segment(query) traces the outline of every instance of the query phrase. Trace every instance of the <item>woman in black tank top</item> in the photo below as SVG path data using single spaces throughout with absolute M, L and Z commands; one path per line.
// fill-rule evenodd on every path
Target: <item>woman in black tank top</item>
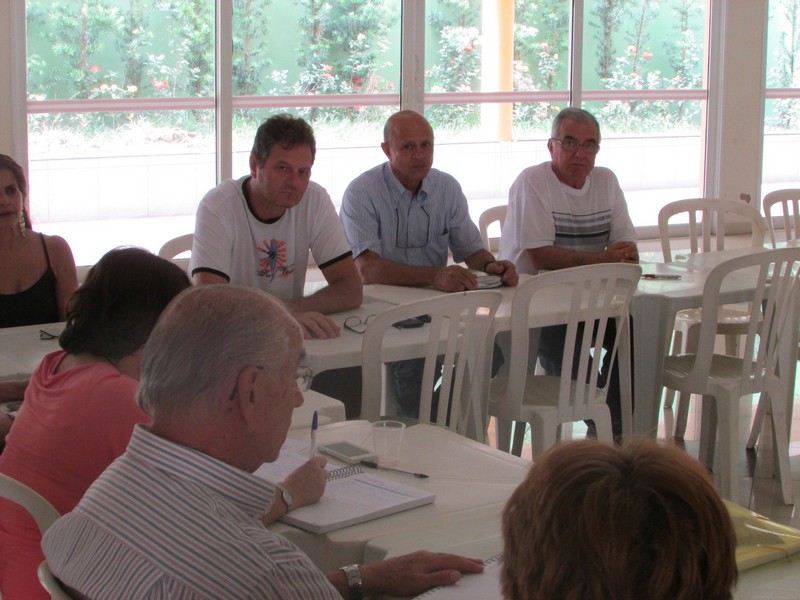
M 10 157 L 0 154 L 0 328 L 60 321 L 64 320 L 68 298 L 77 287 L 77 275 L 72 253 L 66 241 L 56 236 L 48 236 L 33 232 L 24 204 L 27 196 L 27 183 L 21 167 Z

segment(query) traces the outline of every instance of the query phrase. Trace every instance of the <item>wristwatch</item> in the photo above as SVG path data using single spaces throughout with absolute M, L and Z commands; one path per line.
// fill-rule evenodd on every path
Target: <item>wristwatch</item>
M 285 504 L 287 508 L 287 514 L 292 510 L 294 502 L 293 497 L 290 491 L 281 484 L 276 484 L 276 488 L 280 491 L 282 499 Z
M 340 569 L 345 575 L 349 590 L 349 600 L 363 600 L 363 594 L 362 579 L 360 571 L 360 565 L 356 564 L 344 566 Z

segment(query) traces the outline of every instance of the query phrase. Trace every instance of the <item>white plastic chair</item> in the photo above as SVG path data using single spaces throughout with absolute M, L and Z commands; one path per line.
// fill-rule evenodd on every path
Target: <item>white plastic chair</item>
M 175 237 L 169 240 L 162 245 L 158 252 L 158 256 L 171 261 L 184 269 L 188 269 L 188 259 L 184 258 L 175 258 L 187 252 L 191 252 L 193 243 L 193 234 L 190 233 Z
M 37 524 L 42 535 L 60 516 L 59 512 L 46 499 L 26 485 L 4 474 L 0 473 L 0 497 L 4 498 L 19 505 L 29 512 Z
M 39 566 L 37 572 L 40 583 L 50 595 L 51 600 L 75 600 L 78 596 L 74 596 L 66 590 L 58 579 L 52 574 L 46 561 L 43 561 Z
M 771 242 L 773 248 L 777 247 L 778 237 L 776 230 L 782 228 L 783 233 L 781 241 L 794 242 L 800 240 L 800 189 L 781 189 L 766 194 L 763 200 L 763 212 L 766 220 Z M 773 218 L 773 208 L 778 204 L 782 210 Z M 774 218 L 778 220 L 778 228 L 774 222 Z
M 192 250 L 193 238 L 193 234 L 189 233 L 173 238 L 164 243 L 158 252 L 158 256 L 165 259 L 170 260 L 186 252 L 190 252 Z
M 488 229 L 493 223 L 498 222 L 500 226 L 501 230 L 505 222 L 507 211 L 507 204 L 490 208 L 486 210 L 480 215 L 478 226 L 484 247 L 488 250 L 492 250 L 488 233 Z
M 396 357 L 385 358 L 386 350 L 392 347 L 391 336 L 402 336 L 406 338 L 403 345 L 407 345 L 407 336 L 418 336 L 418 346 L 409 348 L 409 354 L 401 358 L 425 357 L 425 364 L 422 381 L 419 415 L 419 422 L 431 422 L 444 427 L 449 422 L 449 428 L 463 435 L 485 442 L 486 430 L 486 401 L 492 354 L 493 317 L 502 299 L 502 294 L 495 291 L 473 291 L 449 294 L 396 306 L 372 318 L 365 331 L 362 343 L 362 395 L 361 418 L 374 421 L 386 414 L 396 414 L 396 406 L 392 404 L 393 396 L 386 392 L 387 386 L 384 363 L 401 359 Z M 420 328 L 396 331 L 392 329 L 394 323 L 420 315 L 430 315 L 431 321 Z M 431 411 L 435 383 L 438 378 L 437 359 L 443 368 L 437 413 L 432 416 Z M 387 340 L 387 331 L 392 334 Z
M 659 213 L 658 222 L 664 262 L 671 262 L 673 258 L 668 222 L 677 214 L 687 214 L 690 226 L 689 237 L 691 253 L 725 250 L 726 217 L 736 215 L 747 220 L 751 227 L 751 247 L 762 247 L 765 235 L 765 226 L 760 214 L 750 206 L 741 202 L 704 198 L 675 201 L 664 206 Z M 745 334 L 750 318 L 751 308 L 746 304 L 724 306 L 718 313 L 717 333 L 725 336 L 726 354 L 738 355 L 739 336 Z M 696 346 L 699 327 L 702 318 L 702 309 L 697 308 L 678 311 L 675 320 L 672 353 L 692 351 Z M 683 438 L 688 417 L 689 403 L 688 397 L 680 396 L 675 424 L 675 437 Z M 665 396 L 665 409 L 672 406 L 674 394 L 668 390 Z
M 739 428 L 740 397 L 751 394 L 766 393 L 771 410 L 776 452 L 784 501 L 789 504 L 793 501 L 789 459 L 787 411 L 790 400 L 787 396 L 787 387 L 781 383 L 781 375 L 792 378 L 795 372 L 798 325 L 796 309 L 799 281 L 800 247 L 755 253 L 729 260 L 712 269 L 706 281 L 702 305 L 705 318 L 700 327 L 697 349 L 692 353 L 667 356 L 662 377 L 665 386 L 683 393 L 701 394 L 703 398 L 703 415 L 701 431 L 701 458 L 709 467 L 712 463 L 716 427 L 719 426 L 720 474 L 722 495 L 734 502 L 738 501 L 737 439 Z M 714 353 L 720 289 L 731 275 L 757 281 L 751 304 L 761 313 L 760 319 L 752 319 L 748 324 L 743 346 L 743 358 Z
M 622 435 L 631 435 L 632 421 L 630 378 L 630 342 L 628 328 L 628 307 L 641 275 L 641 268 L 637 265 L 619 263 L 591 265 L 542 273 L 520 285 L 513 299 L 511 313 L 511 344 L 508 375 L 495 377 L 490 384 L 489 414 L 497 418 L 497 447 L 508 452 L 512 422 L 530 422 L 534 457 L 538 455 L 559 441 L 561 424 L 584 420 L 594 420 L 599 440 L 613 441 L 611 418 L 606 399 L 609 380 L 602 388 L 597 386 L 603 340 L 609 321 L 616 321 L 617 336 L 612 352 L 612 360 L 617 355 L 622 396 Z M 528 374 L 529 359 L 536 360 L 537 348 L 529 348 L 529 314 L 535 310 L 538 294 L 551 291 L 556 285 L 564 300 L 567 328 L 562 361 L 562 376 Z M 586 323 L 580 340 L 577 336 L 580 323 Z M 574 371 L 577 375 L 574 380 L 570 376 Z M 591 360 L 590 353 L 599 359 Z M 593 336 L 593 322 L 597 331 Z M 578 367 L 573 367 L 577 356 Z
M 60 516 L 59 512 L 46 499 L 26 485 L 7 475 L 0 473 L 0 497 L 19 505 L 30 514 L 36 523 L 42 535 Z

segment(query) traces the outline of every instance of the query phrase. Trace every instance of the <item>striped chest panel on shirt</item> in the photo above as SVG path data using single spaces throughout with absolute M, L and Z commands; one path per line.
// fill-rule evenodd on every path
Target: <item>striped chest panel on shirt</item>
M 555 238 L 554 245 L 579 251 L 590 252 L 601 252 L 606 248 L 610 235 L 612 215 L 611 210 L 604 210 L 595 213 L 580 215 L 565 213 L 553 212 L 553 216 L 555 231 Z

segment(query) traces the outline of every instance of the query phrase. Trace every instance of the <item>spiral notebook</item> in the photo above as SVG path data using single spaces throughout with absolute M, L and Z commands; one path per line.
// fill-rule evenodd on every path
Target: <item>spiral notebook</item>
M 498 554 L 484 561 L 484 572 L 479 574 L 464 574 L 457 583 L 450 586 L 436 587 L 414 598 L 415 600 L 421 598 L 433 600 L 463 600 L 467 599 L 498 600 L 502 599 L 500 577 L 500 570 L 502 563 L 502 555 Z
M 282 517 L 281 521 L 313 533 L 321 534 L 435 502 L 435 494 L 425 489 L 425 482 L 420 482 L 417 487 L 363 473 L 359 464 L 337 468 L 328 465 L 329 473 L 325 493 L 318 503 L 296 509 Z M 263 465 L 253 474 L 273 483 L 283 481 L 289 474 L 308 460 L 308 455 L 300 452 L 303 448 L 287 440 L 277 461 Z

